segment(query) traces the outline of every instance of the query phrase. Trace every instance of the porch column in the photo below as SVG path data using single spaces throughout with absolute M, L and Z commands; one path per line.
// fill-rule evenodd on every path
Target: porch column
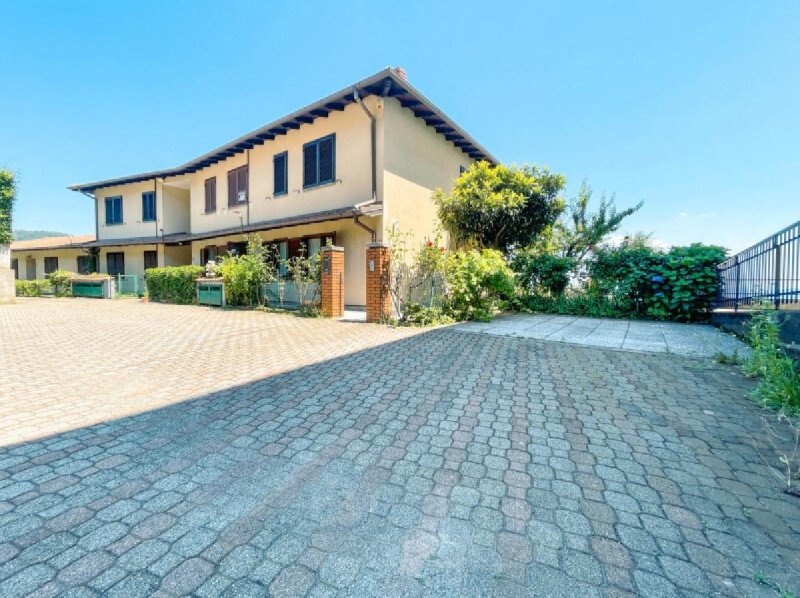
M 375 322 L 388 319 L 391 313 L 391 300 L 389 290 L 389 285 L 391 254 L 391 248 L 386 243 L 376 242 L 367 244 L 366 260 L 367 264 L 366 281 L 367 322 Z
M 327 246 L 320 249 L 322 262 L 321 267 L 322 272 L 320 284 L 321 302 L 321 309 L 324 317 L 342 317 L 344 313 L 344 248 L 336 246 Z

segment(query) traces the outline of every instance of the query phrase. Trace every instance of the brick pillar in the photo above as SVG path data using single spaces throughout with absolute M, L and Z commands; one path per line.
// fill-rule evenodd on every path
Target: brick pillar
M 320 286 L 322 314 L 326 317 L 342 317 L 344 313 L 344 248 L 335 246 L 321 247 L 322 270 Z
M 391 250 L 389 246 L 383 243 L 369 243 L 367 247 L 366 257 L 367 267 L 366 297 L 367 307 L 367 322 L 375 322 L 389 318 L 391 314 L 391 300 L 389 289 L 390 266 L 391 260 Z

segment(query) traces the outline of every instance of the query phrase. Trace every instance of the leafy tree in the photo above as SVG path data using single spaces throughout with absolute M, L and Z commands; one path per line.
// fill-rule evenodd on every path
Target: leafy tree
M 13 240 L 12 229 L 12 212 L 13 206 L 16 196 L 16 188 L 14 174 L 7 170 L 0 170 L 0 245 L 10 244 Z
M 541 232 L 552 226 L 563 210 L 565 203 L 560 195 L 566 183 L 563 176 L 535 166 L 509 167 L 502 165 L 494 166 L 482 161 L 472 165 L 457 179 L 451 192 L 446 193 L 440 189 L 435 192 L 433 198 L 437 206 L 440 220 L 455 242 L 461 246 L 498 249 L 502 251 L 531 244 Z
M 642 207 L 643 201 L 638 202 L 635 206 L 622 210 L 618 212 L 614 203 L 615 199 L 614 195 L 607 199 L 604 194 L 600 199 L 600 203 L 596 212 L 589 212 L 588 208 L 592 197 L 592 190 L 584 180 L 579 190 L 578 196 L 569 202 L 565 215 L 553 230 L 556 242 L 563 256 L 581 262 L 588 252 L 598 245 L 610 234 L 618 230 L 623 220 L 637 211 Z

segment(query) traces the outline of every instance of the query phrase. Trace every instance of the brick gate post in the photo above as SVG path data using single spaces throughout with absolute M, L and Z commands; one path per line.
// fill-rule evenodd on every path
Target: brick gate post
M 391 257 L 391 248 L 386 244 L 378 242 L 368 244 L 366 253 L 367 269 L 366 295 L 367 307 L 367 322 L 374 322 L 389 318 L 391 314 L 391 299 L 389 291 L 389 284 Z
M 325 317 L 342 317 L 344 313 L 344 248 L 336 246 L 321 247 L 321 278 L 320 282 L 321 310 Z

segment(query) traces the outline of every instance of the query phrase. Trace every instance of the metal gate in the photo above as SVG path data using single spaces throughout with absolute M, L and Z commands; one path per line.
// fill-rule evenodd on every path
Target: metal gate
M 117 286 L 116 287 L 116 291 L 118 295 L 131 295 L 136 296 L 140 295 L 141 286 L 139 283 L 139 277 L 136 275 L 126 275 L 118 274 L 116 277 Z

